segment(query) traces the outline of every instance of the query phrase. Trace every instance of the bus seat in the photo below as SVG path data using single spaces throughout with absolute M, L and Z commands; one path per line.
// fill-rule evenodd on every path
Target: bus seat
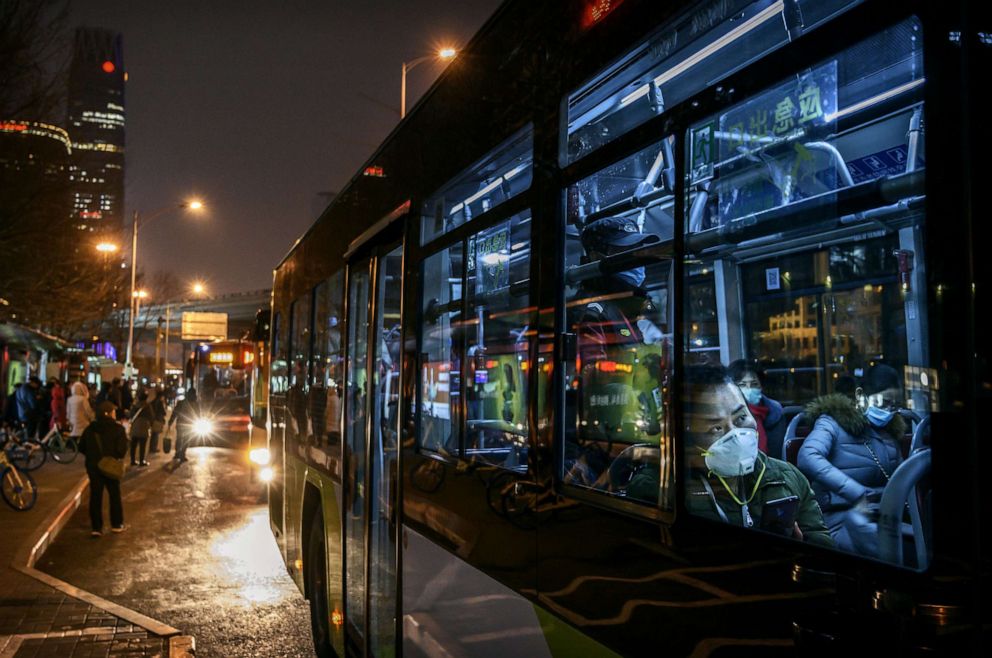
M 902 520 L 904 510 L 908 504 L 910 520 L 913 534 L 917 568 L 924 569 L 927 565 L 927 544 L 920 504 L 920 497 L 917 490 L 921 480 L 930 473 L 931 465 L 931 453 L 929 448 L 924 448 L 913 454 L 896 469 L 886 486 L 881 499 L 878 525 L 879 555 L 883 560 L 900 565 L 904 564 Z
M 766 454 L 777 457 L 783 454 L 783 446 L 787 428 L 794 417 L 803 411 L 803 407 L 798 405 L 790 405 L 783 407 L 782 416 L 778 423 L 771 428 L 766 428 L 767 440 L 767 449 Z
M 929 446 L 930 415 L 927 415 L 918 422 L 913 432 L 910 448 L 910 454 L 914 453 L 918 450 Z
M 798 451 L 805 437 L 808 432 L 802 432 L 800 425 L 806 417 L 805 412 L 799 412 L 794 415 L 787 426 L 783 440 L 782 446 L 781 459 L 796 465 Z

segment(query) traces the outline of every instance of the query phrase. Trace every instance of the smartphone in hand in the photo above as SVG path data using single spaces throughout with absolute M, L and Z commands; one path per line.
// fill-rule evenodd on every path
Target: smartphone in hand
M 799 505 L 799 496 L 792 495 L 764 503 L 762 511 L 760 528 L 765 531 L 792 537 Z

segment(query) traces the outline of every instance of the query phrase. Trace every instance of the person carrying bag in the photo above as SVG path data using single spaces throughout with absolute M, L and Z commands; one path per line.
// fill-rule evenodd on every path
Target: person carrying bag
M 80 450 L 84 453 L 90 491 L 89 511 L 91 523 L 91 537 L 96 538 L 102 536 L 103 526 L 102 506 L 104 489 L 109 497 L 111 531 L 117 533 L 122 532 L 125 528 L 120 485 L 126 469 L 124 459 L 127 454 L 129 444 L 126 431 L 115 419 L 116 406 L 107 400 L 97 406 L 97 419 L 86 428 L 81 437 Z

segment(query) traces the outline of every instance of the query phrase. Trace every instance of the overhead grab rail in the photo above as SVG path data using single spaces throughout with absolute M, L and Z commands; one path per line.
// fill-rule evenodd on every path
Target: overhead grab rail
M 875 220 L 864 207 L 889 206 L 914 196 L 922 196 L 925 184 L 925 168 L 901 174 L 886 176 L 813 196 L 791 204 L 743 216 L 716 227 L 686 236 L 686 246 L 689 253 L 698 254 L 707 249 L 730 243 L 735 244 L 773 232 L 786 231 L 832 219 L 839 225 L 847 225 L 858 221 Z

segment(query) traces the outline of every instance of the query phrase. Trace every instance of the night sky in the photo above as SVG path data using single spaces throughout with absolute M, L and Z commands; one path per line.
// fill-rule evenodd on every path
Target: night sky
M 126 88 L 126 210 L 148 213 L 197 195 L 210 206 L 201 217 L 174 212 L 141 227 L 138 269 L 172 271 L 182 279 L 205 278 L 211 294 L 271 287 L 272 270 L 326 205 L 317 194 L 341 189 L 399 121 L 401 63 L 429 53 L 442 44 L 464 45 L 499 6 L 500 0 L 268 0 L 73 0 L 71 25 L 115 29 L 123 34 L 124 59 L 129 78 Z M 443 63 L 425 62 L 408 74 L 408 111 L 443 70 Z

